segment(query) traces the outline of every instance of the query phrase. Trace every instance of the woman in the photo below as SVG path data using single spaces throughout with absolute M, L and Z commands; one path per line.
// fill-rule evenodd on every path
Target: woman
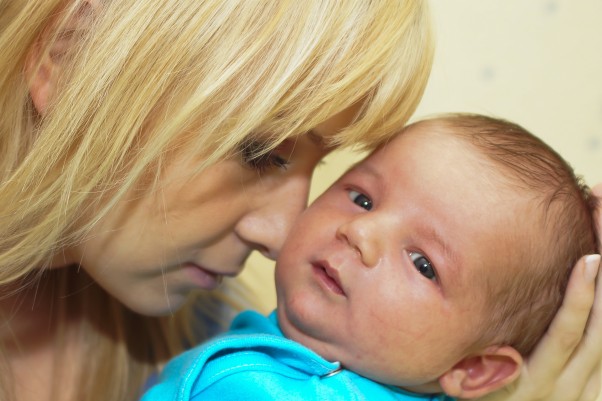
M 1 0 L 0 5 L 0 94 L 2 101 L 0 123 L 0 283 L 2 287 L 2 399 L 99 400 L 134 400 L 150 375 L 187 342 L 198 342 L 203 338 L 186 317 L 188 295 L 195 289 L 214 289 L 223 277 L 237 274 L 252 249 L 274 258 L 294 216 L 304 207 L 311 173 L 318 161 L 333 147 L 354 144 L 370 148 L 385 140 L 409 118 L 422 94 L 431 65 L 432 50 L 427 11 L 422 1 L 278 1 L 118 0 Z M 560 373 L 541 367 L 535 371 L 555 379 Z M 571 348 L 553 353 L 556 360 L 570 355 Z M 552 388 L 553 379 L 528 383 Z

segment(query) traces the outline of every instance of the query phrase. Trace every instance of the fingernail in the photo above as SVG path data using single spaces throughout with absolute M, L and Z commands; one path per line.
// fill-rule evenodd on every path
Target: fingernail
M 598 254 L 593 254 L 591 255 L 587 255 L 585 259 L 585 268 L 584 273 L 585 279 L 591 282 L 595 280 L 598 273 L 601 256 Z

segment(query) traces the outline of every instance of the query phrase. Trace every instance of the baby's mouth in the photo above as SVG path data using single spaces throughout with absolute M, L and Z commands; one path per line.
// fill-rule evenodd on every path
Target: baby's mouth
M 337 270 L 333 268 L 326 262 L 316 262 L 311 264 L 314 272 L 322 284 L 330 291 L 338 295 L 346 296 L 345 292 L 342 287 L 339 275 Z

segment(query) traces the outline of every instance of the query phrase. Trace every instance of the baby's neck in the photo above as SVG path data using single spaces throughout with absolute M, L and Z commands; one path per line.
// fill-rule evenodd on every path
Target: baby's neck
M 439 394 L 443 393 L 443 391 L 439 384 L 437 380 L 419 385 L 408 387 L 401 387 L 403 390 L 414 393 L 421 394 Z

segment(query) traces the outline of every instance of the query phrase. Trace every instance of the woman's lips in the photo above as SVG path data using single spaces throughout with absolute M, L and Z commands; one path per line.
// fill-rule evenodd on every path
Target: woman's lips
M 190 278 L 194 285 L 200 288 L 207 290 L 212 290 L 218 287 L 222 281 L 223 276 L 216 273 L 210 271 L 199 265 L 192 263 L 187 263 L 182 267 L 190 273 Z
M 313 270 L 316 275 L 321 283 L 329 290 L 334 293 L 338 295 L 346 296 L 345 292 L 342 287 L 338 273 L 338 271 L 329 266 L 328 262 L 317 262 L 312 264 Z

